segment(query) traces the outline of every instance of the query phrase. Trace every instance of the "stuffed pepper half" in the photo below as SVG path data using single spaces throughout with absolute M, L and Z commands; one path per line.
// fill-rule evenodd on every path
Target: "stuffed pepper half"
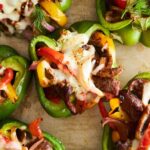
M 133 45 L 139 42 L 139 41 L 143 43 L 145 45 L 149 47 L 150 47 L 149 32 L 150 34 L 150 2 L 147 0 L 97 0 L 97 5 L 96 3 L 98 17 L 101 24 L 105 27 L 114 32 L 113 33 L 114 38 L 127 45 Z
M 53 39 L 43 36 L 39 36 L 33 39 L 31 42 L 29 50 L 33 62 L 30 68 L 31 70 L 35 70 L 36 74 L 36 83 L 40 101 L 43 106 L 48 113 L 54 117 L 65 117 L 74 114 L 82 113 L 85 110 L 92 107 L 99 102 L 100 98 L 104 97 L 106 95 L 118 95 L 119 82 L 113 78 L 120 73 L 122 69 L 120 67 L 116 67 L 115 50 L 114 44 L 112 40 L 108 37 L 109 32 L 98 24 L 94 24 L 91 22 L 81 22 L 72 26 L 76 31 L 71 33 L 69 30 L 63 30 L 60 37 L 57 41 Z M 83 32 L 81 26 L 83 27 L 87 26 L 86 31 Z M 79 29 L 80 33 L 77 32 Z
M 7 34 L 22 33 L 22 31 L 24 36 L 29 36 L 31 33 L 36 34 L 40 32 L 45 33 L 54 31 L 55 27 L 60 26 L 64 26 L 67 22 L 67 18 L 64 12 L 68 10 L 71 5 L 72 0 L 0 0 L 0 30 Z
M 28 70 L 29 64 L 28 60 L 23 57 L 18 55 L 16 51 L 12 48 L 8 46 L 4 45 L 0 45 L 0 120 L 6 118 L 4 117 L 8 117 L 18 106 L 20 104 L 26 93 L 27 88 L 30 78 L 31 74 Z
M 65 150 L 64 145 L 55 137 L 45 132 L 44 132 L 40 129 L 39 124 L 41 122 L 41 118 L 37 118 L 39 119 L 34 120 L 31 124 L 27 125 L 19 121 L 10 119 L 5 121 L 2 121 L 0 124 L 0 149 L 3 150 Z
M 103 114 L 103 120 L 104 130 L 102 140 L 102 149 L 105 150 L 146 150 L 150 149 L 150 106 L 149 102 L 150 98 L 150 73 L 145 72 L 147 73 L 142 73 L 135 76 L 132 80 L 128 82 L 127 86 L 122 90 L 120 90 L 119 95 L 115 98 L 111 99 L 107 102 L 109 103 L 110 109 L 107 113 L 106 109 L 104 108 L 100 110 L 105 110 L 105 117 Z

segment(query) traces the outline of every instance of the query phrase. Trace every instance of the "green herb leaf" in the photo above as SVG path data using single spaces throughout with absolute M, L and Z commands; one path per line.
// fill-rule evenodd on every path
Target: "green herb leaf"
M 150 14 L 150 1 L 148 0 L 128 0 L 127 5 L 124 11 L 123 10 L 122 18 L 124 17 L 127 12 L 128 12 L 132 15 L 130 16 L 142 17 L 143 15 L 145 16 L 149 16 Z
M 42 21 L 45 20 L 45 15 L 42 9 L 38 6 L 37 7 L 36 5 L 35 10 L 32 15 L 32 16 L 34 20 L 34 22 L 33 23 L 35 28 L 41 32 L 43 32 Z
M 146 31 L 150 26 L 150 17 L 146 17 L 148 18 L 138 18 L 134 21 L 132 25 L 133 25 L 134 28 L 138 29 L 142 29 L 142 31 Z

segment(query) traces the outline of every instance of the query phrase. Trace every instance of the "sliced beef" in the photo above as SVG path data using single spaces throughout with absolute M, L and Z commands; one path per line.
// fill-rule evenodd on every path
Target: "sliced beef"
M 28 149 L 31 150 L 53 150 L 52 146 L 51 145 L 48 141 L 44 139 L 41 139 L 37 141 Z
M 52 100 L 60 99 L 60 95 L 58 95 L 62 92 L 60 90 L 59 92 L 59 87 L 55 86 L 51 86 L 47 88 L 44 88 L 44 92 L 47 99 Z
M 95 49 L 96 47 L 96 51 L 97 53 L 95 54 L 98 54 L 98 57 L 95 58 L 98 59 L 98 62 L 102 57 L 106 59 L 106 67 L 111 68 L 112 66 L 113 60 L 111 54 L 109 52 L 107 40 L 106 41 L 105 35 L 104 35 L 99 32 L 95 32 L 92 36 L 89 43 L 93 45 L 94 45 Z
M 75 103 L 76 111 L 77 113 L 81 113 L 85 111 L 86 107 L 86 101 L 84 101 L 76 100 L 76 105 Z
M 103 78 L 108 77 L 108 78 L 112 78 L 122 73 L 122 68 L 120 67 L 116 68 L 105 68 L 100 71 L 99 70 L 99 74 L 98 72 L 97 75 Z
M 119 8 L 111 5 L 111 8 L 110 6 L 109 11 L 106 11 L 105 18 L 108 22 L 113 22 L 111 23 L 121 21 L 122 11 L 123 10 Z
M 95 76 L 93 76 L 93 80 L 96 86 L 96 87 L 100 89 L 104 92 L 114 94 L 112 95 L 117 96 L 119 94 L 120 86 L 120 82 L 118 80 L 110 78 L 102 78 Z
M 75 98 L 74 94 L 72 92 L 72 87 L 70 86 L 65 86 L 65 83 L 64 85 L 60 84 L 56 84 L 58 85 L 53 85 L 49 87 L 44 89 L 45 94 L 46 98 L 50 99 L 48 100 L 53 100 L 53 102 L 59 103 L 59 100 L 62 99 L 63 99 L 66 104 L 73 114 L 76 114 L 77 112 L 76 106 L 71 102 L 71 99 Z
M 135 139 L 135 134 L 136 130 L 137 122 L 129 122 L 127 123 L 128 131 L 129 131 L 128 138 L 131 140 Z
M 130 92 L 126 90 L 122 90 L 119 95 L 120 100 L 122 101 L 121 106 L 121 107 L 128 115 L 131 119 L 131 121 L 135 122 L 139 120 L 142 113 L 144 109 L 144 107 L 142 101 L 136 96 Z
M 137 139 L 141 139 L 146 129 L 147 129 L 150 122 L 150 103 L 145 109 L 139 121 L 138 122 L 136 130 L 136 137 Z
M 140 99 L 142 99 L 143 91 L 144 82 L 145 84 L 146 80 L 142 79 L 135 79 L 137 80 L 133 80 L 130 84 L 129 87 L 129 91 L 133 93 L 135 95 Z

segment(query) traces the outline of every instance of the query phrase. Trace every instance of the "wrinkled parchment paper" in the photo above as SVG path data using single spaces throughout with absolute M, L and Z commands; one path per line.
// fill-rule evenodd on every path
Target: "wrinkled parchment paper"
M 79 115 L 64 119 L 58 119 L 50 117 L 44 110 L 39 103 L 37 95 L 34 84 L 34 80 L 32 80 L 32 84 L 29 87 L 26 97 L 20 107 L 13 113 L 13 117 L 14 117 L 28 123 L 34 119 L 41 116 L 44 120 L 41 125 L 42 129 L 43 129 L 54 135 L 60 139 L 65 145 L 67 150 L 101 150 L 101 144 L 100 139 L 102 131 L 101 126 L 101 120 L 97 106 L 92 109 L 87 111 L 81 115 Z M 135 45 L 137 46 L 131 47 L 123 46 L 115 42 L 117 51 L 117 62 L 123 67 L 124 71 L 120 78 L 121 82 L 122 82 L 122 86 L 132 77 L 139 72 L 146 71 L 150 71 L 150 48 L 146 48 L 141 44 Z M 81 20 L 96 20 L 95 0 L 73 0 L 72 8 L 68 12 L 69 21 L 68 25 L 74 22 Z M 24 56 L 28 57 L 28 52 L 27 50 L 28 46 L 28 42 L 22 39 L 10 38 L 2 36 L 0 39 L 0 44 L 7 44 L 17 49 L 18 52 Z

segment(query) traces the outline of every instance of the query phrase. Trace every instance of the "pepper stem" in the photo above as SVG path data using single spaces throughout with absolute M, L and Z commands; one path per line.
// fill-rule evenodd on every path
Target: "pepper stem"
M 90 38 L 93 33 L 98 30 L 104 31 L 103 32 L 104 34 L 108 36 L 110 34 L 108 30 L 104 28 L 99 24 L 95 24 L 93 25 L 84 33 Z

